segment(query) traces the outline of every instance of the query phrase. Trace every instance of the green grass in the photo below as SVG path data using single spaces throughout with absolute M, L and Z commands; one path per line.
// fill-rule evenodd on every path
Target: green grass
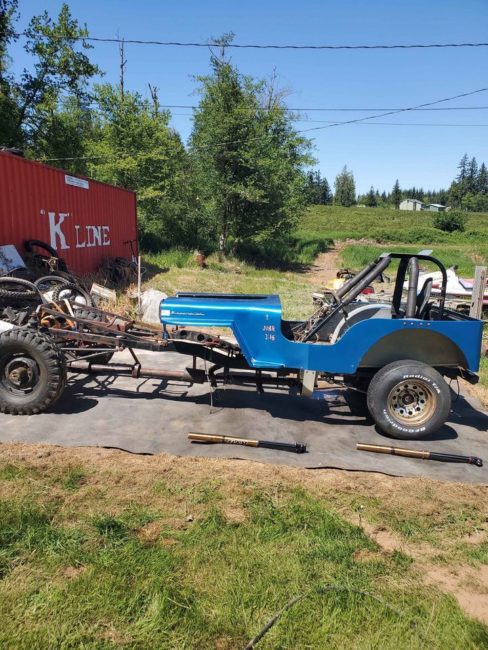
M 488 259 L 488 213 L 468 213 L 465 232 L 446 233 L 432 227 L 433 213 L 423 212 L 412 212 L 378 208 L 343 208 L 336 206 L 312 206 L 302 221 L 299 232 L 300 237 L 329 237 L 338 242 L 352 240 L 342 253 L 344 265 L 357 269 L 373 259 L 379 253 L 385 250 L 413 252 L 428 248 L 448 266 L 457 265 L 460 273 L 472 275 L 475 264 L 486 264 Z
M 487 245 L 486 238 L 488 234 L 488 213 L 466 213 L 467 218 L 465 232 L 447 233 L 434 228 L 433 223 L 434 213 L 404 211 L 381 208 L 345 208 L 338 206 L 313 206 L 308 209 L 301 222 L 298 231 L 302 236 L 331 238 L 335 240 L 344 240 L 349 238 L 357 240 L 366 239 L 384 242 L 443 244 L 472 243 L 478 241 Z
M 237 496 L 222 492 L 218 481 L 210 480 L 189 485 L 173 474 L 154 481 L 152 493 L 146 495 L 150 508 L 137 501 L 120 503 L 132 488 L 130 473 L 112 472 L 118 479 L 110 494 L 94 484 L 94 471 L 77 466 L 85 480 L 76 499 L 58 483 L 62 473 L 37 472 L 34 479 L 28 470 L 14 479 L 9 470 L 0 483 L 1 488 L 10 487 L 10 492 L 0 504 L 0 646 L 20 648 L 212 648 L 227 649 L 242 648 L 287 601 L 301 593 L 311 594 L 284 614 L 258 646 L 263 649 L 286 648 L 478 648 L 488 644 L 488 629 L 466 617 L 451 598 L 433 589 L 421 587 L 409 557 L 400 552 L 384 555 L 360 528 L 345 521 L 326 500 L 297 487 L 277 483 L 268 488 L 250 483 L 237 499 L 240 516 L 236 519 L 229 510 L 229 496 L 235 509 Z M 196 513 L 193 521 L 186 522 L 180 510 Z M 328 592 L 322 589 L 329 584 L 339 589 Z
M 86 474 L 83 468 L 77 467 L 70 467 L 62 481 L 63 488 L 68 491 L 75 491 L 79 489 L 84 483 L 86 479 Z
M 479 374 L 480 378 L 480 382 L 487 386 L 488 386 L 488 357 L 482 357 L 481 362 Z
M 393 252 L 402 252 L 413 253 L 418 252 L 427 246 L 400 245 L 396 244 L 384 246 L 380 245 L 359 243 L 357 244 L 350 244 L 343 249 L 341 256 L 344 266 L 356 270 L 360 269 L 386 250 Z M 469 253 L 457 246 L 447 245 L 443 245 L 439 247 L 430 246 L 435 249 L 433 255 L 441 260 L 446 267 L 457 266 L 459 275 L 472 276 L 474 271 L 475 260 L 479 263 L 484 263 L 484 249 L 482 245 L 470 247 Z M 389 266 L 390 271 L 396 268 L 397 264 L 393 263 Z
M 245 293 L 276 293 L 281 295 L 285 318 L 299 318 L 308 316 L 312 309 L 312 286 L 303 272 L 289 271 L 270 268 L 259 268 L 245 261 L 230 257 L 220 259 L 216 253 L 207 259 L 207 269 L 199 268 L 194 261 L 192 254 L 188 254 L 187 263 L 184 267 L 172 266 L 166 262 L 176 254 L 173 250 L 155 254 L 145 254 L 145 260 L 162 271 L 149 279 L 147 285 L 171 295 L 178 291 Z

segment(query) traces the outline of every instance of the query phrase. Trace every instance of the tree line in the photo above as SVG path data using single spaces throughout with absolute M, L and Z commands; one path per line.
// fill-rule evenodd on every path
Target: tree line
M 349 207 L 353 205 L 361 205 L 369 207 L 398 207 L 403 200 L 408 198 L 420 200 L 425 203 L 433 203 L 469 211 L 488 211 L 488 169 L 483 161 L 479 166 L 475 157 L 470 159 L 465 153 L 458 166 L 458 173 L 448 189 L 432 190 L 425 190 L 421 187 L 414 187 L 401 188 L 398 178 L 390 192 L 380 191 L 372 186 L 367 193 L 356 195 L 354 175 L 346 166 L 336 177 L 334 182 L 335 194 L 331 191 L 330 186 L 326 178 L 321 176 L 320 171 L 310 171 L 307 178 L 309 201 L 314 204 L 335 204 Z
M 306 170 L 313 164 L 310 141 L 297 133 L 275 78 L 259 80 L 243 75 L 226 57 L 226 47 L 234 35 L 224 35 L 210 57 L 210 74 L 194 78 L 199 101 L 194 113 L 192 134 L 187 145 L 170 125 L 171 113 L 160 108 L 158 89 L 149 84 L 150 99 L 128 89 L 123 81 L 126 63 L 122 48 L 119 84 L 96 83 L 102 72 L 90 59 L 90 45 L 82 38 L 88 36 L 87 26 L 79 24 L 65 3 L 54 20 L 46 12 L 30 19 L 22 45 L 34 64 L 18 76 L 9 72 L 9 47 L 17 39 L 15 27 L 18 19 L 18 0 L 0 0 L 0 144 L 21 149 L 25 155 L 91 178 L 137 191 L 141 243 L 143 247 L 155 249 L 176 245 L 233 251 L 248 241 L 287 240 L 309 201 Z
M 400 188 L 398 181 L 389 193 L 372 189 L 365 195 L 357 195 L 353 173 L 345 166 L 331 185 L 314 167 L 311 142 L 294 129 L 294 115 L 284 106 L 285 93 L 278 87 L 275 75 L 268 79 L 256 79 L 242 74 L 225 54 L 233 34 L 223 35 L 210 55 L 210 74 L 194 78 L 198 104 L 193 116 L 193 128 L 187 144 L 170 125 L 171 113 L 161 108 L 158 89 L 149 83 L 146 97 L 127 88 L 124 79 L 126 63 L 122 44 L 119 84 L 103 82 L 103 71 L 90 59 L 89 30 L 73 17 L 66 3 L 54 19 L 46 11 L 31 19 L 24 31 L 22 45 L 32 64 L 19 75 L 10 71 L 10 48 L 17 40 L 18 0 L 0 0 L 0 145 L 20 149 L 28 157 L 137 192 L 141 244 L 144 248 L 157 249 L 174 245 L 235 252 L 244 245 L 270 242 L 285 247 L 307 204 L 397 206 L 405 196 L 444 204 L 447 200 L 464 209 L 487 209 L 486 166 L 464 156 L 458 174 L 449 191 L 425 192 L 420 188 Z

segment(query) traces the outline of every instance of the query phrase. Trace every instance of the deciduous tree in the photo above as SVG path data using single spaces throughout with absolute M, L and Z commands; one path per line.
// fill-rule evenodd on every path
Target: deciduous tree
M 126 91 L 122 97 L 117 87 L 106 84 L 95 87 L 95 97 L 98 108 L 90 139 L 85 145 L 89 161 L 88 172 L 93 177 L 137 192 L 139 221 L 144 246 L 154 248 L 178 244 L 195 245 L 196 239 L 192 208 L 193 198 L 188 156 L 178 134 L 169 127 L 170 115 L 168 111 L 155 112 L 152 102 L 145 100 L 139 94 Z

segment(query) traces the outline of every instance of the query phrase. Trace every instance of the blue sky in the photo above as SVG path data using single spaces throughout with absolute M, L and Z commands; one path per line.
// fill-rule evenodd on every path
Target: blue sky
M 163 40 L 204 41 L 233 30 L 236 43 L 317 44 L 348 44 L 488 42 L 488 0 L 301 0 L 243 0 L 239 2 L 215 0 L 187 0 L 183 2 L 159 0 L 72 0 L 68 3 L 79 22 L 86 22 L 92 36 Z M 280 84 L 289 89 L 288 106 L 304 108 L 399 108 L 412 106 L 488 86 L 488 48 L 430 50 L 314 51 L 232 50 L 232 60 L 243 73 L 259 78 L 269 75 L 276 67 Z M 347 125 L 311 132 L 319 169 L 331 183 L 345 163 L 354 173 L 358 190 L 365 193 L 371 185 L 389 190 L 398 176 L 402 186 L 447 187 L 464 152 L 488 163 L 488 109 L 472 111 L 434 111 L 400 114 L 375 121 L 419 126 L 388 126 L 369 124 Z M 207 49 L 126 45 L 126 88 L 148 95 L 147 83 L 158 86 L 161 104 L 196 104 L 194 76 L 208 72 L 209 55 Z M 106 72 L 104 80 L 116 83 L 118 72 L 118 52 L 116 44 L 96 44 L 90 56 Z M 46 9 L 54 17 L 61 6 L 61 0 L 20 0 L 21 29 L 32 15 Z M 302 120 L 344 120 L 370 115 L 365 112 L 354 113 L 302 111 Z M 186 140 L 192 128 L 191 110 L 173 109 L 172 124 Z M 440 106 L 488 106 L 488 92 Z M 11 48 L 13 70 L 20 71 L 28 62 L 19 42 Z M 299 121 L 295 127 L 302 129 L 321 126 L 320 122 Z M 459 127 L 421 126 L 425 123 L 467 125 Z

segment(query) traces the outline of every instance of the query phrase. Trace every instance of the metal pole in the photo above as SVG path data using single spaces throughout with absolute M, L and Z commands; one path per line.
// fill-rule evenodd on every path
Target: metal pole
M 486 286 L 487 268 L 482 266 L 476 266 L 471 305 L 469 315 L 474 318 L 480 319 L 482 315 L 484 294 Z
M 400 448 L 385 446 L 359 443 L 356 446 L 357 450 L 377 453 L 388 454 L 399 456 L 446 462 L 465 463 L 475 465 L 479 467 L 483 467 L 483 462 L 481 458 L 474 456 L 467 456 L 454 454 L 434 452 L 423 450 L 417 450 L 406 448 Z
M 137 295 L 138 303 L 137 310 L 138 318 L 140 318 L 141 314 L 141 257 L 142 256 L 138 255 L 137 264 Z

